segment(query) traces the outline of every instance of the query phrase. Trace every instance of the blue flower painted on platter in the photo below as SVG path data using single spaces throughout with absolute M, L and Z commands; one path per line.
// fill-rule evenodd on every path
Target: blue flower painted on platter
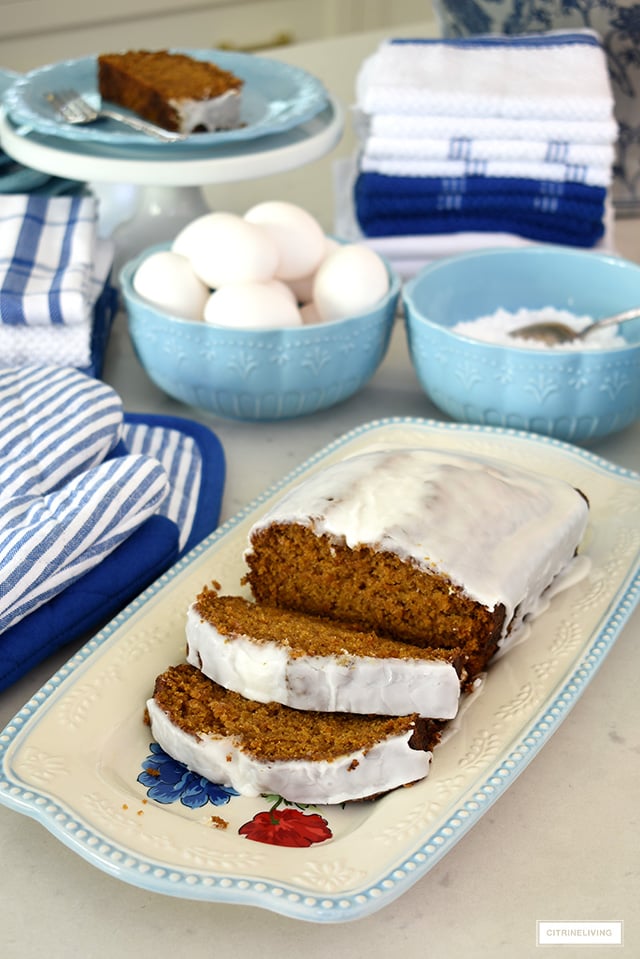
M 144 770 L 138 777 L 137 781 L 147 788 L 147 797 L 163 804 L 169 804 L 179 800 L 183 805 L 193 809 L 200 808 L 208 803 L 218 806 L 227 804 L 231 797 L 239 795 L 233 788 L 215 784 L 191 771 L 183 764 L 168 756 L 157 743 L 150 743 L 151 753 L 142 764 Z

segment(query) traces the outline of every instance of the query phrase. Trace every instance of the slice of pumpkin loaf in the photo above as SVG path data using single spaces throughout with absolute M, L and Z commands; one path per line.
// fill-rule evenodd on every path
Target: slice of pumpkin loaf
M 188 55 L 166 51 L 133 50 L 120 53 L 104 53 L 97 57 L 97 78 L 99 91 L 103 99 L 127 108 L 142 117 L 166 129 L 187 134 L 200 131 L 214 131 L 234 128 L 240 125 L 241 92 L 244 82 L 232 73 L 222 69 L 212 62 L 198 60 Z
M 184 663 L 168 669 L 156 679 L 153 697 L 147 701 L 147 715 L 155 741 L 173 758 L 184 763 L 191 770 L 213 782 L 233 787 L 242 795 L 277 794 L 294 803 L 333 804 L 373 797 L 424 778 L 428 773 L 433 749 L 439 738 L 439 724 L 415 716 L 383 717 L 295 710 L 275 703 L 263 704 L 250 701 L 205 677 L 197 668 Z
M 210 678 L 250 699 L 261 702 L 273 701 L 298 709 L 385 715 L 404 715 L 414 712 L 426 718 L 451 719 L 457 714 L 461 684 L 466 674 L 460 651 L 422 649 L 402 643 L 325 618 L 254 603 L 235 595 L 220 596 L 215 589 L 205 587 L 188 610 L 186 630 L 188 662 L 200 669 Z

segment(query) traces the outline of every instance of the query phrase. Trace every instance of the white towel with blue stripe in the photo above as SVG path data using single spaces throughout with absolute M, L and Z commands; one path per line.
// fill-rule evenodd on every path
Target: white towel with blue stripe
M 87 306 L 90 314 L 85 321 L 66 324 L 8 324 L 0 321 L 0 368 L 28 364 L 50 364 L 58 366 L 69 366 L 83 369 L 90 366 L 92 358 L 94 319 L 93 309 L 108 279 L 113 263 L 114 245 L 109 238 L 97 238 L 95 248 L 95 257 L 90 296 Z
M 113 241 L 97 235 L 97 198 L 88 195 L 68 197 L 18 194 L 0 197 L 0 367 L 37 363 L 88 369 L 93 361 L 95 309 L 112 269 L 114 250 Z
M 443 139 L 447 141 L 462 137 L 476 141 L 491 140 L 503 142 L 508 141 L 523 141 L 548 143 L 561 142 L 589 145 L 609 145 L 615 142 L 618 134 L 618 125 L 612 116 L 605 120 L 583 121 L 568 119 L 557 120 L 534 116 L 517 118 L 501 117 L 407 115 L 391 113 L 377 113 L 357 120 L 361 138 L 368 136 L 402 140 L 409 139 Z
M 589 29 L 574 32 L 558 31 L 528 36 L 488 36 L 445 40 L 401 38 L 386 40 L 363 62 L 356 79 L 356 105 L 365 113 L 470 117 L 539 118 L 558 120 L 611 122 L 613 107 L 608 71 L 598 35 Z
M 103 459 L 119 442 L 122 413 L 116 393 L 104 384 L 71 370 L 51 367 L 23 367 L 0 371 L 0 569 L 0 634 L 80 578 L 112 552 L 156 511 L 168 493 L 168 478 L 158 460 L 140 455 L 126 455 Z
M 372 135 L 367 139 L 363 152 L 363 159 L 374 166 L 377 161 L 411 161 L 417 164 L 421 162 L 465 161 L 480 164 L 499 161 L 514 162 L 562 164 L 569 167 L 588 166 L 605 171 L 609 171 L 615 158 L 614 144 L 586 144 L 559 138 L 555 140 L 526 140 L 478 139 L 468 136 L 418 138 L 414 137 L 385 137 Z
M 11 326 L 64 326 L 88 323 L 99 291 L 96 287 L 94 265 L 96 261 L 97 201 L 94 196 L 48 197 L 20 194 L 0 197 L 0 323 Z
M 360 159 L 360 169 L 366 173 L 376 173 L 391 177 L 453 178 L 481 177 L 522 179 L 563 183 L 580 183 L 588 186 L 607 188 L 612 181 L 612 169 L 610 165 L 501 159 L 484 160 L 480 159 L 419 159 L 400 157 L 377 159 L 370 159 L 365 152 Z

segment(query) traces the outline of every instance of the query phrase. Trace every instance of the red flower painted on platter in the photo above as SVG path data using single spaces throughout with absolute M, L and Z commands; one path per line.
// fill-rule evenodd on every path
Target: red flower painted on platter
M 258 813 L 239 829 L 239 833 L 254 841 L 282 846 L 303 848 L 332 838 L 332 833 L 326 820 L 318 814 L 306 814 L 296 808 L 277 809 L 278 802 L 271 809 Z

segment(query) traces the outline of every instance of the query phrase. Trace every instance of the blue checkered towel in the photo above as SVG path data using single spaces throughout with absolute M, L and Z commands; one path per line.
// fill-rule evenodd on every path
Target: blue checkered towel
M 512 178 L 461 177 L 457 178 L 423 178 L 386 176 L 382 174 L 361 172 L 356 178 L 354 189 L 354 204 L 358 223 L 364 234 L 371 237 L 444 233 L 462 231 L 509 232 L 541 241 L 591 246 L 604 235 L 606 192 L 604 188 L 575 184 Z
M 103 333 L 108 336 L 111 321 L 103 323 L 114 251 L 113 242 L 97 235 L 97 199 L 93 196 L 20 195 L 0 196 L 0 367 L 39 363 L 98 370 L 105 344 Z
M 594 204 L 603 205 L 607 195 L 605 187 L 592 187 L 581 183 L 534 180 L 526 178 L 491 178 L 470 176 L 453 178 L 445 177 L 389 177 L 382 174 L 370 173 L 356 173 L 359 192 L 367 202 L 373 202 L 378 195 L 393 198 L 407 198 L 416 202 L 425 197 L 431 196 L 438 197 L 460 196 L 470 199 L 480 196 L 493 197 L 555 199 L 588 205 Z
M 11 326 L 63 326 L 89 323 L 92 310 L 105 278 L 95 276 L 97 229 L 97 199 L 92 196 L 56 197 L 24 195 L 0 196 L 0 323 Z

